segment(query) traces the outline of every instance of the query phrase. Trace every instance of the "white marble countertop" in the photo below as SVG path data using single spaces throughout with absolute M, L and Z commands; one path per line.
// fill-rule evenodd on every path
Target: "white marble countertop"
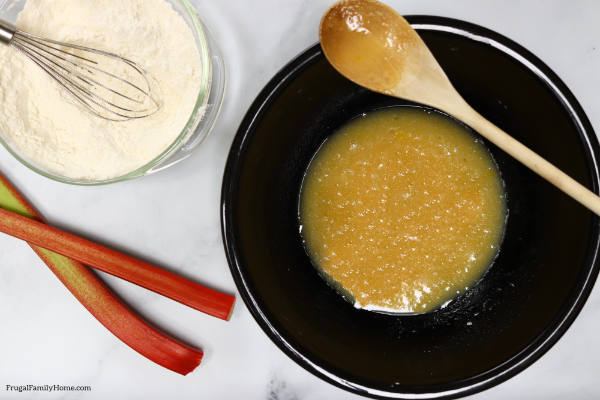
M 360 398 L 318 379 L 293 362 L 267 338 L 239 298 L 231 322 L 223 322 L 115 278 L 101 276 L 131 306 L 162 329 L 206 351 L 202 365 L 186 378 L 159 367 L 118 341 L 86 311 L 22 241 L 0 235 L 0 399 L 255 399 L 288 400 L 347 399 Z M 219 216 L 221 178 L 229 146 L 244 113 L 260 89 L 285 63 L 317 40 L 317 23 L 331 0 L 256 0 L 247 2 L 232 0 L 192 0 L 220 43 L 229 69 L 228 91 L 221 116 L 210 139 L 188 160 L 170 169 L 145 178 L 104 187 L 78 187 L 52 182 L 28 170 L 0 149 L 0 168 L 46 216 L 52 224 L 129 251 L 230 293 L 236 292 L 222 247 Z M 580 101 L 596 130 L 600 133 L 600 25 L 600 3 L 595 0 L 565 2 L 561 0 L 498 1 L 486 0 L 388 0 L 400 13 L 448 16 L 487 26 L 522 44 L 548 64 L 566 83 Z M 600 287 L 596 287 L 579 317 L 558 344 L 532 366 L 506 383 L 476 395 L 472 399 L 526 398 L 531 399 L 600 399 L 600 387 L 597 383 L 600 366 Z M 8 392 L 5 385 L 91 385 L 90 392 Z

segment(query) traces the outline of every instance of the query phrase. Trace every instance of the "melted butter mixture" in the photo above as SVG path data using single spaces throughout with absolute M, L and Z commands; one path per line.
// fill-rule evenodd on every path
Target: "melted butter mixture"
M 396 312 L 426 312 L 435 309 L 476 283 L 494 259 L 503 234 L 506 215 L 503 186 L 496 165 L 485 147 L 460 125 L 443 116 L 414 108 L 398 108 L 374 112 L 350 122 L 327 140 L 311 163 L 304 180 L 300 202 L 301 231 L 310 256 L 335 286 L 352 299 L 357 308 Z

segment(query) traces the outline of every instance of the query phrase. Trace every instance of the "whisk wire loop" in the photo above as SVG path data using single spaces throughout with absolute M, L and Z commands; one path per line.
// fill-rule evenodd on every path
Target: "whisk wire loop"
M 115 54 L 98 49 L 48 39 L 15 29 L 0 20 L 0 42 L 4 42 L 20 51 L 37 65 L 60 85 L 83 107 L 98 117 L 113 121 L 124 121 L 148 117 L 160 110 L 160 105 L 152 93 L 150 81 L 143 68 L 133 61 Z

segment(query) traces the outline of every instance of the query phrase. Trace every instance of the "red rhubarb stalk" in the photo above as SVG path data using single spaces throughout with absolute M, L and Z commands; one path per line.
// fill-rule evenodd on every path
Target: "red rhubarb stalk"
M 59 230 L 41 222 L 36 221 L 5 209 L 0 208 L 0 232 L 25 240 L 31 244 L 50 250 L 110 274 L 129 281 L 208 314 L 225 320 L 229 319 L 235 299 L 234 297 L 205 287 L 189 280 L 134 258 L 66 232 Z
M 203 355 L 202 351 L 183 344 L 167 336 L 153 328 L 137 316 L 116 298 L 102 282 L 86 267 L 81 263 L 37 246 L 31 245 L 33 249 L 66 287 L 97 320 L 123 342 L 142 355 L 160 365 L 178 373 L 185 375 L 194 370 L 200 363 Z M 0 207 L 16 212 L 26 217 L 42 221 L 42 217 L 36 211 L 8 181 L 0 173 Z

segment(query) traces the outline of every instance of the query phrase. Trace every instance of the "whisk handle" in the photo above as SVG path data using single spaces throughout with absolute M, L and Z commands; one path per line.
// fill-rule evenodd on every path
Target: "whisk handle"
M 5 44 L 9 44 L 11 41 L 13 37 L 16 32 L 16 27 L 13 25 L 2 20 L 0 20 L 0 42 L 4 43 Z

